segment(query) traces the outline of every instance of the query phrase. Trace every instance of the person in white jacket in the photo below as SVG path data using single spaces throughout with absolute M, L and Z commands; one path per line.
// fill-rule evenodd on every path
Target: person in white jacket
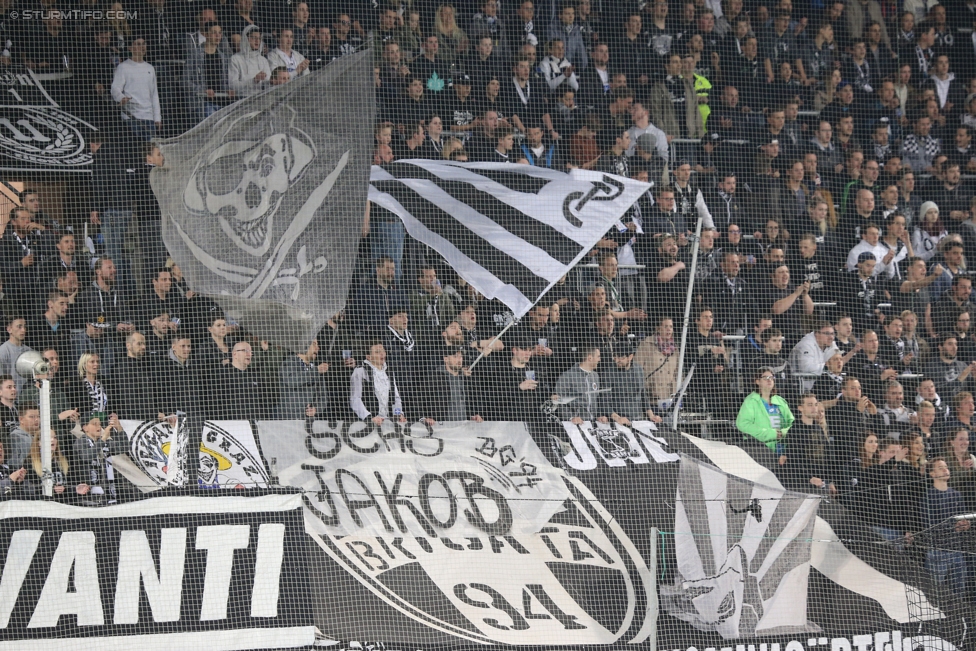
M 279 33 L 279 47 L 268 53 L 268 60 L 271 70 L 281 67 L 285 68 L 292 79 L 309 73 L 309 63 L 301 52 L 293 50 L 294 35 L 292 29 L 286 28 Z
M 111 91 L 114 101 L 118 103 L 122 111 L 122 118 L 140 139 L 150 141 L 162 124 L 160 104 L 156 79 L 156 72 L 153 66 L 144 60 L 147 48 L 145 39 L 137 35 L 130 44 L 130 58 L 119 64 L 115 71 Z
M 579 90 L 580 85 L 573 65 L 565 56 L 565 42 L 561 39 L 554 39 L 549 42 L 547 47 L 549 55 L 540 62 L 540 69 L 550 89 L 554 91 L 561 85 L 565 83 L 575 91 Z
M 231 89 L 239 96 L 245 97 L 254 95 L 270 87 L 271 68 L 267 59 L 261 54 L 263 47 L 262 37 L 260 28 L 254 25 L 250 25 L 242 31 L 240 52 L 232 56 L 228 68 L 228 82 Z
M 833 355 L 839 352 L 834 340 L 836 336 L 834 326 L 825 321 L 818 322 L 814 331 L 807 334 L 793 347 L 788 359 L 788 364 L 793 375 L 801 375 L 805 376 L 822 374 L 827 360 Z M 802 392 L 807 392 L 811 390 L 817 377 L 798 377 Z

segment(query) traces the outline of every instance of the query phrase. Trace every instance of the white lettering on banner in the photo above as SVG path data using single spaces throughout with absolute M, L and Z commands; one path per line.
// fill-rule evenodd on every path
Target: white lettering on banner
M 576 470 L 595 470 L 599 465 L 594 452 L 609 467 L 623 467 L 629 463 L 637 465 L 649 464 L 648 454 L 658 463 L 678 461 L 678 455 L 668 452 L 666 440 L 652 435 L 656 428 L 650 421 L 634 421 L 632 429 L 616 423 L 608 424 L 584 422 L 581 426 L 564 420 L 563 427 L 573 446 L 573 451 L 563 457 L 568 466 Z
M 137 624 L 140 598 L 140 586 L 144 587 L 155 622 L 179 621 L 185 558 L 187 529 L 183 528 L 162 529 L 160 533 L 159 572 L 157 576 L 156 566 L 145 530 L 123 531 L 120 536 L 118 578 L 116 586 L 114 624 Z
M 0 580 L 0 628 L 6 628 L 11 614 L 37 548 L 43 532 L 39 530 L 20 530 L 12 534 Z
M 207 549 L 207 570 L 205 579 L 200 620 L 205 621 L 225 619 L 227 615 L 227 605 L 235 550 L 248 548 L 250 527 L 246 525 L 227 525 L 223 526 L 198 526 L 196 540 L 196 550 Z
M 301 421 L 257 423 L 262 453 L 278 459 L 280 483 L 305 489 L 307 533 L 339 564 L 388 604 L 428 627 L 474 642 L 535 645 L 639 643 L 648 638 L 656 612 L 651 609 L 653 580 L 638 550 L 611 516 L 581 482 L 552 466 L 539 450 L 523 423 L 442 423 L 430 428 L 419 425 L 376 428 L 359 423 L 315 423 L 308 431 Z M 423 600 L 416 599 L 418 580 L 426 586 Z M 607 589 L 621 598 L 607 600 Z M 310 456 L 294 454 L 295 449 L 305 449 Z
M 316 421 L 304 442 L 310 456 L 286 471 L 289 483 L 306 489 L 306 502 L 331 534 L 379 535 L 398 534 L 436 538 L 443 536 L 499 535 L 538 530 L 558 511 L 569 494 L 556 472 L 527 435 L 522 440 L 502 430 L 489 436 L 466 434 L 449 442 L 424 425 L 406 426 L 389 423 L 380 428 L 357 421 L 351 423 Z
M 286 529 L 285 524 L 261 524 L 258 533 L 257 554 L 252 592 L 250 617 L 277 617 L 280 585 L 281 570 L 284 557 L 284 544 Z
M 141 592 L 146 594 L 154 623 L 180 621 L 183 577 L 186 557 L 187 528 L 160 529 L 158 572 L 146 532 L 141 530 L 122 530 L 119 540 L 118 565 L 113 623 L 117 625 L 138 624 Z M 78 626 L 97 626 L 105 624 L 96 559 L 96 533 L 89 531 L 75 531 L 61 534 L 28 628 L 56 627 L 62 615 L 77 615 Z M 235 550 L 248 548 L 251 526 L 245 525 L 200 526 L 196 530 L 196 549 L 207 551 L 206 567 L 200 621 L 226 620 Z M 259 526 L 249 616 L 267 618 L 277 617 L 286 528 L 282 523 L 266 523 Z M 20 530 L 12 533 L 0 585 L 0 629 L 6 628 L 43 534 L 41 530 Z
M 861 651 L 956 651 L 957 647 L 951 643 L 939 637 L 931 635 L 923 635 L 907 636 L 897 630 L 858 635 L 850 637 L 828 637 L 811 638 L 807 640 L 807 648 L 830 647 L 831 651 L 850 651 L 855 648 Z M 778 643 L 741 644 L 735 645 L 735 651 L 781 651 L 802 651 L 805 645 L 799 640 L 791 640 L 782 645 Z M 732 651 L 732 647 L 707 647 L 702 651 Z M 672 651 L 697 651 L 696 647 L 690 646 L 685 649 L 679 648 Z
M 77 532 L 63 532 L 51 563 L 43 589 L 28 626 L 32 628 L 57 626 L 61 615 L 76 614 L 78 626 L 100 626 L 105 624 L 99 584 L 95 545 L 95 532 L 81 531 Z M 74 591 L 69 591 L 69 582 L 73 575 Z

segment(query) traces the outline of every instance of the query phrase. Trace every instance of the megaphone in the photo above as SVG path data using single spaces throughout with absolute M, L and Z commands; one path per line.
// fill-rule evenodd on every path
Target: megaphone
M 15 366 L 17 373 L 24 377 L 35 377 L 47 374 L 50 370 L 50 364 L 40 353 L 30 350 L 20 355 L 17 360 Z

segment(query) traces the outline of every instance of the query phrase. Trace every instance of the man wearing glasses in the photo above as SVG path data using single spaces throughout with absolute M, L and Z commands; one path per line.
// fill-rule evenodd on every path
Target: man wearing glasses
M 814 331 L 804 336 L 791 351 L 788 362 L 792 374 L 799 377 L 802 392 L 807 392 L 811 390 L 818 376 L 823 372 L 827 359 L 838 351 L 834 341 L 836 336 L 834 327 L 826 321 L 820 321 Z

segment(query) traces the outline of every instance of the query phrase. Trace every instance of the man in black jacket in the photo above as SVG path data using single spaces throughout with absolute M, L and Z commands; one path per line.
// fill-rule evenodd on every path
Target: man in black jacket
M 159 360 L 153 375 L 155 385 L 154 404 L 158 419 L 167 421 L 173 426 L 184 427 L 188 437 L 187 446 L 187 486 L 198 486 L 199 458 L 199 448 L 202 441 L 202 425 L 208 415 L 204 407 L 201 378 L 198 377 L 196 367 L 190 363 L 191 343 L 189 337 L 175 337 L 168 355 Z
M 85 329 L 72 332 L 73 359 L 77 361 L 84 352 L 96 352 L 100 358 L 100 376 L 109 377 L 121 346 L 121 338 L 136 330 L 130 315 L 127 303 L 120 295 L 116 285 L 117 272 L 113 259 L 103 256 L 97 260 L 94 271 L 96 281 L 80 294 L 74 308 L 81 312 Z
M 232 352 L 231 364 L 224 370 L 225 376 L 216 378 L 223 395 L 219 410 L 224 418 L 235 420 L 257 420 L 271 417 L 271 406 L 270 393 L 262 374 L 251 366 L 253 353 L 250 344 L 245 341 L 235 343 Z
M 33 313 L 31 301 L 32 293 L 36 289 L 43 245 L 43 235 L 38 231 L 30 231 L 31 217 L 29 211 L 22 207 L 16 207 L 10 210 L 8 227 L 0 241 L 0 269 L 6 290 L 23 314 Z
M 117 365 L 114 376 L 113 408 L 121 419 L 149 420 L 156 417 L 158 413 L 154 410 L 155 388 L 146 355 L 146 338 L 141 332 L 131 332 L 126 339 L 126 355 Z
M 146 143 L 143 154 L 145 164 L 137 168 L 134 185 L 131 190 L 133 197 L 133 208 L 136 213 L 143 259 L 143 268 L 151 272 L 165 265 L 168 252 L 162 240 L 161 227 L 161 213 L 150 183 L 150 176 L 153 169 L 163 166 L 165 161 L 161 150 L 151 143 Z

